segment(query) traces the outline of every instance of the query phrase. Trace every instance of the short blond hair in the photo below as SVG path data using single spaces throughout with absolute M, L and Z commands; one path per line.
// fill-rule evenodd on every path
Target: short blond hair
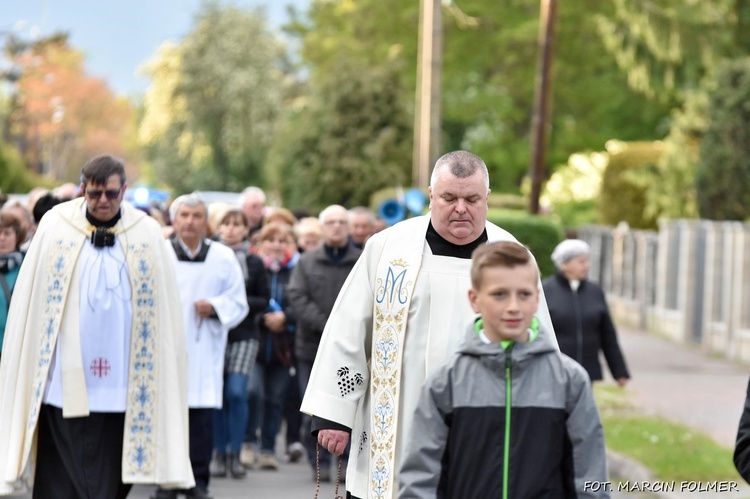
M 498 241 L 480 245 L 472 254 L 471 279 L 472 287 L 478 291 L 481 287 L 484 270 L 488 268 L 501 267 L 512 268 L 518 266 L 532 265 L 538 271 L 535 263 L 528 249 L 524 246 L 518 243 L 510 241 Z

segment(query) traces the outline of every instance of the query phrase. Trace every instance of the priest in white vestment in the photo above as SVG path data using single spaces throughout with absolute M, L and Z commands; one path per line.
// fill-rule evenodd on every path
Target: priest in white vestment
M 34 483 L 34 497 L 61 499 L 126 497 L 132 483 L 155 483 L 167 488 L 188 488 L 194 484 L 188 456 L 187 356 L 174 272 L 157 221 L 121 201 L 127 187 L 123 161 L 109 156 L 96 156 L 83 167 L 81 186 L 85 197 L 57 205 L 43 217 L 18 276 L 9 313 L 0 368 L 0 495 L 14 493 Z
M 207 207 L 197 195 L 183 195 L 174 200 L 170 208 L 175 237 L 165 243 L 170 246 L 179 289 L 179 294 L 185 328 L 185 339 L 187 344 L 189 373 L 188 394 L 190 437 L 190 456 L 197 487 L 189 492 L 189 497 L 201 499 L 208 497 L 209 465 L 213 448 L 213 432 L 214 410 L 222 408 L 224 359 L 228 333 L 246 317 L 249 310 L 243 273 L 233 250 L 221 244 L 205 238 L 208 226 Z M 157 490 L 156 499 L 175 498 L 174 491 Z
M 340 292 L 325 328 L 301 410 L 313 416 L 313 430 L 318 432 L 318 442 L 334 454 L 340 454 L 350 437 L 352 441 L 346 478 L 347 496 L 358 498 L 393 498 L 398 494 L 396 476 L 422 384 L 427 374 L 442 363 L 456 350 L 467 326 L 474 318 L 467 295 L 470 284 L 471 252 L 483 242 L 499 240 L 515 240 L 511 234 L 486 221 L 489 180 L 486 166 L 480 158 L 466 151 L 445 154 L 437 162 L 430 180 L 430 214 L 405 221 L 372 236 Z M 538 312 L 539 320 L 553 330 L 543 295 Z

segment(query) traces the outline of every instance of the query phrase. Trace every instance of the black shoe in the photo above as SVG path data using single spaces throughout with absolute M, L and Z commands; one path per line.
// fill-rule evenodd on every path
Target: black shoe
M 213 458 L 210 463 L 209 470 L 211 476 L 221 478 L 227 476 L 227 455 L 223 454 L 214 454 Z
M 186 498 L 191 499 L 213 499 L 213 497 L 208 494 L 207 490 L 197 487 L 192 489 L 191 489 L 186 492 Z
M 246 469 L 239 459 L 239 454 L 230 453 L 228 456 L 229 471 L 232 477 L 236 479 L 243 478 L 246 476 Z M 226 466 L 225 471 L 226 473 Z
M 150 496 L 150 499 L 177 499 L 177 490 L 168 490 L 160 488 L 156 490 L 154 495 Z

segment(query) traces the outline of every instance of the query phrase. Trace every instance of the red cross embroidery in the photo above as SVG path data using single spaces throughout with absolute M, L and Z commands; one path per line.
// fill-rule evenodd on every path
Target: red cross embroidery
M 102 378 L 107 376 L 111 367 L 107 359 L 101 357 L 96 359 L 91 363 L 90 368 L 92 374 L 96 377 Z

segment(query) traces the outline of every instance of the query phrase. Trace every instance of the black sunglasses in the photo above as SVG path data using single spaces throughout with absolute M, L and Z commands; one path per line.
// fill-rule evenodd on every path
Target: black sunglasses
M 86 194 L 89 199 L 93 200 L 97 200 L 104 194 L 108 200 L 113 200 L 117 199 L 120 194 L 122 188 L 115 190 L 86 190 Z

